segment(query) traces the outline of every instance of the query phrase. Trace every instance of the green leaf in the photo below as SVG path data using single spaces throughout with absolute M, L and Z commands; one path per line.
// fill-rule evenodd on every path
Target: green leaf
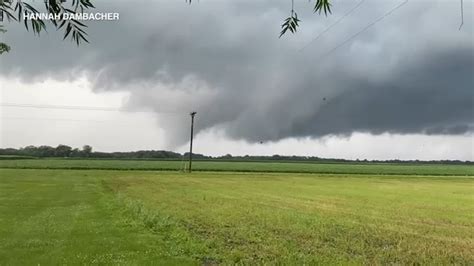
M 319 13 L 324 12 L 324 13 L 326 16 L 331 13 L 332 13 L 331 9 L 331 5 L 329 1 L 330 0 L 316 0 L 315 6 L 314 9 L 315 14 L 317 12 Z
M 68 23 L 66 29 L 63 40 L 67 38 L 70 33 L 72 29 L 72 27 L 71 23 Z
M 296 33 L 298 26 L 299 28 L 299 23 L 300 21 L 297 16 L 297 14 L 296 12 L 292 12 L 291 16 L 285 19 L 284 22 L 281 27 L 282 27 L 282 32 L 281 30 L 279 38 L 281 38 L 288 30 L 293 33 Z

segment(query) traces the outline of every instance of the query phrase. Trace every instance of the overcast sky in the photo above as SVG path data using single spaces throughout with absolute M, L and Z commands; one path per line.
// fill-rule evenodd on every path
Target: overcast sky
M 65 110 L 42 108 L 1 107 L 1 147 L 16 147 L 41 144 L 56 145 L 60 143 L 75 146 L 90 144 L 97 150 L 111 151 L 145 149 L 169 149 L 185 152 L 189 133 L 189 111 L 197 111 L 195 152 L 210 154 L 291 154 L 327 157 L 381 159 L 451 159 L 474 160 L 474 80 L 473 1 L 464 1 L 464 26 L 460 31 L 460 2 L 443 0 L 412 0 L 366 30 L 353 36 L 404 1 L 381 0 L 365 0 L 358 9 L 315 40 L 316 36 L 360 2 L 355 0 L 334 0 L 333 14 L 327 17 L 311 13 L 311 4 L 304 0 L 296 0 L 296 10 L 302 21 L 297 35 L 288 34 L 279 39 L 279 27 L 291 8 L 290 0 L 236 0 L 230 1 L 202 0 L 189 6 L 182 1 L 134 1 L 132 7 L 129 1 L 104 1 L 97 2 L 96 12 L 120 12 L 120 21 L 88 22 L 90 44 L 76 47 L 51 28 L 39 38 L 25 31 L 19 24 L 7 23 L 8 32 L 0 38 L 12 46 L 12 52 L 0 56 L 1 103 L 114 107 L 143 112 L 118 112 L 91 110 Z

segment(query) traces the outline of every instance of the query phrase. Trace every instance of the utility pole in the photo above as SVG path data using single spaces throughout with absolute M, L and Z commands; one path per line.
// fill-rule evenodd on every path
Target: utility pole
M 189 173 L 191 173 L 192 169 L 192 157 L 193 139 L 193 132 L 194 122 L 194 118 L 197 112 L 196 113 L 195 111 L 190 113 L 191 117 L 191 129 L 190 144 L 189 161 Z

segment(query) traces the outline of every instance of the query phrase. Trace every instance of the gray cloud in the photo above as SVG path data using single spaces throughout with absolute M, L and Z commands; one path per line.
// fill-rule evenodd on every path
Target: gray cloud
M 91 23 L 89 31 L 92 44 L 77 48 L 60 40 L 61 36 L 53 32 L 37 40 L 16 25 L 9 25 L 10 32 L 4 36 L 15 50 L 0 59 L 0 75 L 20 77 L 25 80 L 52 77 L 58 79 L 72 79 L 80 73 L 87 75 L 96 91 L 113 90 L 131 91 L 128 107 L 185 113 L 191 110 L 198 110 L 198 130 L 215 127 L 222 129 L 232 138 L 254 141 L 306 136 L 345 135 L 360 131 L 377 134 L 385 132 L 399 133 L 462 134 L 473 131 L 473 89 L 474 53 L 472 19 L 472 3 L 466 3 L 466 22 L 462 31 L 457 30 L 459 20 L 457 3 L 446 2 L 412 1 L 394 14 L 334 52 L 327 54 L 331 49 L 397 4 L 397 1 L 368 1 L 357 11 L 324 36 L 300 51 L 317 34 L 356 3 L 348 1 L 334 3 L 335 14 L 328 18 L 311 14 L 311 8 L 307 1 L 297 2 L 297 8 L 303 20 L 300 32 L 296 35 L 278 39 L 279 25 L 288 12 L 288 1 L 202 1 L 189 7 L 178 1 L 139 1 L 134 5 L 147 4 L 147 8 L 132 10 L 125 1 L 106 1 L 98 3 L 98 10 L 121 12 L 121 21 Z M 171 141 L 178 145 L 187 135 L 187 117 L 164 115 L 158 118 L 159 126 L 167 129 Z

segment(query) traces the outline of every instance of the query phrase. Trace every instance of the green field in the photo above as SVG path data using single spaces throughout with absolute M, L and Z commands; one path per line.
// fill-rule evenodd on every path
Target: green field
M 228 172 L 198 172 L 187 174 L 176 171 L 150 171 L 156 169 L 170 169 L 180 162 L 76 160 L 2 160 L 0 166 L 0 205 L 0 265 L 103 264 L 234 264 L 276 263 L 291 264 L 389 264 L 474 264 L 474 182 L 472 166 L 369 165 L 265 163 L 231 163 L 195 162 L 198 170 L 216 170 Z M 310 173 L 282 173 L 230 172 L 234 170 L 249 171 L 263 171 L 267 170 L 288 172 L 294 169 Z M 101 168 L 144 169 L 149 171 L 93 170 Z M 38 168 L 66 168 L 62 169 L 42 169 Z
M 273 162 L 236 162 L 214 161 L 197 161 L 193 163 L 193 171 L 213 171 L 242 172 L 267 172 L 290 173 L 314 173 L 337 174 L 363 174 L 406 175 L 457 175 L 474 176 L 474 165 L 410 164 L 394 164 L 382 163 L 378 164 L 372 163 L 361 164 L 349 163 L 312 163 L 308 162 L 304 163 L 300 162 L 289 163 Z M 0 160 L 0 168 L 44 169 L 64 169 L 81 170 L 85 169 L 98 170 L 135 170 L 178 171 L 183 169 L 187 161 L 180 161 L 170 160 L 166 161 L 140 160 L 98 160 L 70 159 L 33 159 L 31 160 Z

